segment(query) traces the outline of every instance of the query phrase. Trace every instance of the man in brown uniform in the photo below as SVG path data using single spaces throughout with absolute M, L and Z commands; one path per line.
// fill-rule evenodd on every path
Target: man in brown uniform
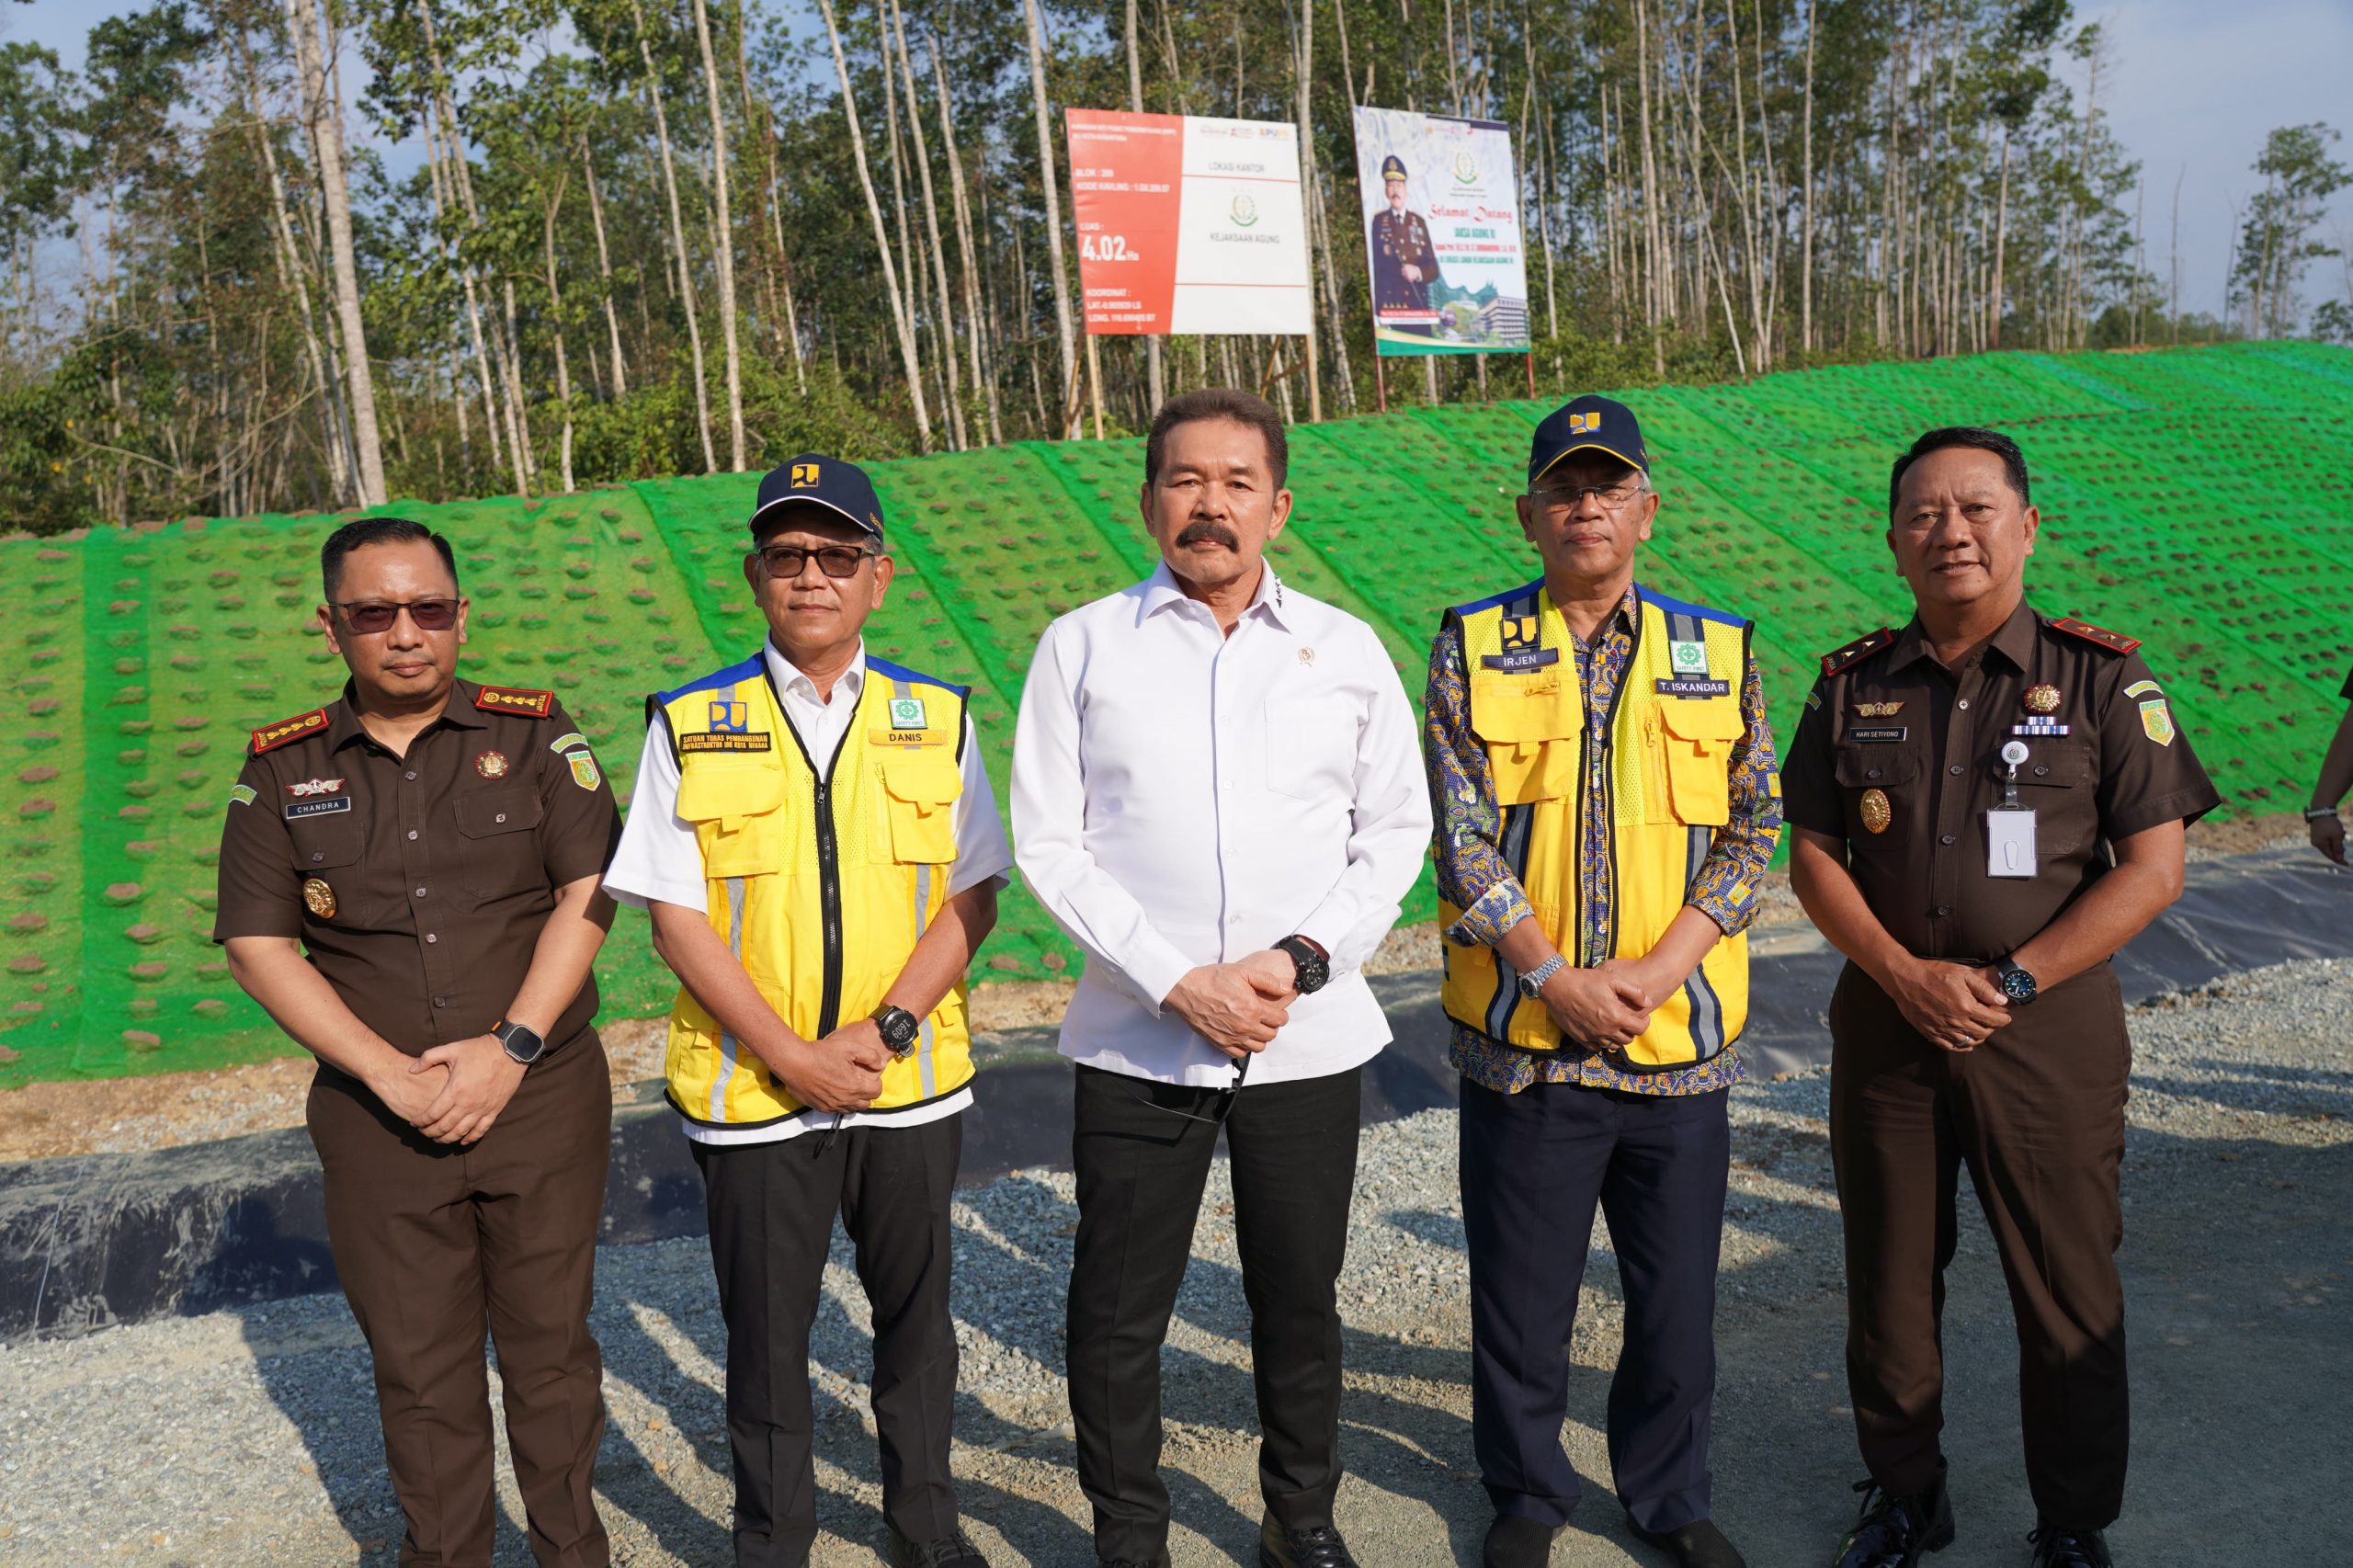
M 323 547 L 323 631 L 351 673 L 339 700 L 258 730 L 226 813 L 215 931 L 239 983 L 320 1061 L 306 1115 L 323 1165 L 330 1244 L 341 1283 L 373 1357 L 388 1465 L 407 1519 L 403 1567 L 488 1568 L 493 1549 L 494 1456 L 483 1345 L 486 1325 L 497 1350 L 512 1456 L 535 1559 L 544 1568 L 599 1568 L 609 1557 L 592 1496 L 593 1462 L 603 1429 L 600 1353 L 586 1326 L 612 1107 L 590 969 L 613 912 L 598 883 L 620 827 L 613 798 L 587 745 L 549 692 L 480 686 L 453 678 L 466 618 L 449 542 L 413 521 L 371 517 L 340 528 Z
M 1869 1483 L 1861 1520 L 1838 1548 L 1840 1568 L 1906 1568 L 1953 1538 L 1940 1452 L 1942 1275 L 1956 1248 L 1956 1171 L 1965 1162 L 1997 1245 L 2017 1319 L 2027 1469 L 2039 1516 L 2031 1559 L 2038 1568 L 2109 1568 L 2103 1531 L 2120 1513 L 2128 1446 L 2123 1297 L 2112 1254 L 2122 1237 L 2119 1184 L 2130 1051 L 2118 983 L 2107 960 L 2179 894 L 2186 824 L 2220 802 L 2131 638 L 2032 610 L 2022 592 L 2038 522 L 2018 447 L 1996 432 L 1964 428 L 1930 431 L 1893 465 L 1889 542 L 1918 609 L 1903 631 L 1879 631 L 1826 656 L 1783 767 L 1795 889 L 1812 918 L 1848 960 L 1834 992 L 1831 1137 L 1844 1221 L 1849 1301 L 1848 1381 Z

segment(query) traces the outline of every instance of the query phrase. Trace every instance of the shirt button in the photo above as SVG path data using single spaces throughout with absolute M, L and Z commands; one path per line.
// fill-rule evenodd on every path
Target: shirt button
M 426 944 L 434 944 L 438 942 L 438 934 L 432 933 L 427 933 L 425 937 Z
M 1948 917 L 1951 913 L 1950 905 L 1938 905 L 1933 909 L 1932 914 L 1937 918 Z
M 324 858 L 324 851 L 313 851 L 309 858 L 314 863 L 322 861 Z
M 407 831 L 406 837 L 410 840 L 415 841 L 419 835 L 417 830 L 412 829 Z
M 1875 779 L 1881 778 L 1883 770 L 1879 768 L 1871 768 L 1867 771 L 1867 778 Z
M 434 996 L 432 1000 L 432 1006 L 437 1008 L 446 1007 L 447 1004 L 446 996 Z
M 1951 765 L 1949 768 L 1949 773 L 1953 776 L 1959 776 L 1962 774 L 1964 768 L 1960 765 Z
M 495 824 L 503 824 L 507 820 L 506 813 L 495 813 L 494 820 Z
M 1947 834 L 1940 835 L 1939 843 L 1949 846 L 1956 842 L 1956 835 Z
M 415 770 L 409 770 L 404 773 L 405 779 L 413 781 L 419 776 Z
M 1960 710 L 1966 710 L 1970 706 L 1970 701 L 1966 699 L 1962 699 L 1958 701 L 1957 705 Z
M 425 887 L 419 887 L 415 890 L 415 896 L 420 899 L 426 896 L 427 891 Z
M 2033 770 L 2034 776 L 2039 777 L 2047 776 L 2050 770 L 2047 766 L 2038 766 Z

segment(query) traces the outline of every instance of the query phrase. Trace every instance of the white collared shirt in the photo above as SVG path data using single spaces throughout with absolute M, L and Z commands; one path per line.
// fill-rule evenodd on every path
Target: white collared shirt
M 701 912 L 707 909 L 707 885 L 695 825 L 676 813 L 681 772 L 659 718 L 650 723 L 622 838 L 604 879 L 604 888 L 617 902 L 642 908 L 655 901 Z M 947 895 L 950 897 L 985 881 L 1005 882 L 1013 862 L 969 714 L 961 744 L 962 790 L 950 813 L 957 852 Z M 835 682 L 829 699 L 819 695 L 813 681 L 768 642 L 762 651 L 781 708 L 810 757 L 829 763 L 854 720 L 868 671 L 862 639 L 852 663 Z M 688 1122 L 688 1135 L 699 1142 L 727 1144 L 774 1141 L 834 1126 L 833 1113 L 808 1111 L 758 1129 L 722 1129 Z M 972 1103 L 969 1087 L 924 1107 L 877 1118 L 851 1112 L 840 1123 L 845 1130 L 866 1125 L 907 1127 L 957 1112 Z
M 1392 1036 L 1360 970 L 1395 921 L 1429 846 L 1431 819 L 1413 711 L 1385 648 L 1365 622 L 1281 585 L 1269 566 L 1229 637 L 1208 607 L 1186 597 L 1165 562 L 1148 580 L 1059 618 L 1046 630 L 1029 669 L 1016 735 L 1011 802 L 1018 864 L 1034 894 L 1088 960 L 1061 1031 L 1061 1053 L 1081 1063 L 1137 1077 L 1204 1086 L 1230 1085 L 1234 1065 L 1161 1003 L 1194 966 L 1236 960 L 1298 932 L 1329 951 L 1334 977 L 1321 992 L 1290 1002 L 1287 1025 L 1248 1067 L 1249 1085 L 1319 1077 L 1373 1057 Z

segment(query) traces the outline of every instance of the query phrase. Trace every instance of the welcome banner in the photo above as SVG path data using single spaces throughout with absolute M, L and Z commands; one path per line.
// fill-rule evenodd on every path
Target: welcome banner
M 1066 128 L 1086 331 L 1097 335 L 1306 334 L 1312 330 L 1309 255 L 1295 126 L 1285 123 L 1071 108 Z
M 1501 122 L 1449 118 L 1393 109 L 1358 108 L 1354 117 L 1378 351 L 1381 356 L 1529 351 L 1530 343 L 1519 192 L 1507 125 Z

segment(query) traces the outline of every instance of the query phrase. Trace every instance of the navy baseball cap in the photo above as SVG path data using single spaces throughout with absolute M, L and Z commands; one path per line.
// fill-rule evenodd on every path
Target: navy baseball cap
M 883 538 L 883 526 L 879 499 L 868 474 L 854 463 L 816 453 L 801 453 L 768 472 L 760 482 L 756 505 L 747 525 L 756 537 L 767 528 L 779 525 L 779 510 L 795 503 L 812 504 L 833 512 L 877 540 Z
M 1591 394 L 1576 398 L 1542 420 L 1532 437 L 1529 472 L 1531 483 L 1568 454 L 1580 449 L 1597 449 L 1630 464 L 1648 474 L 1650 467 L 1638 423 L 1631 409 L 1614 401 Z

